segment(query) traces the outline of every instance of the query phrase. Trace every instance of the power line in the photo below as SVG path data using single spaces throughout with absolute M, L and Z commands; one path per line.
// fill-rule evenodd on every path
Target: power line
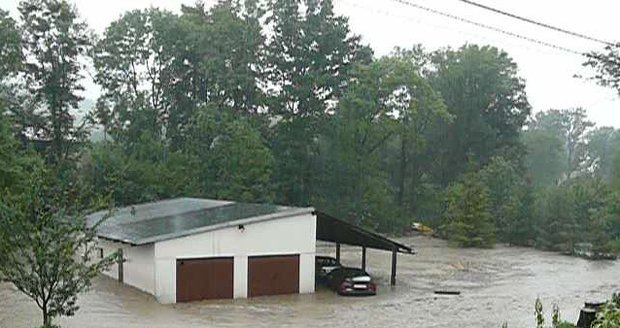
M 600 43 L 611 46 L 615 45 L 614 43 L 597 38 L 586 35 L 581 33 L 575 32 L 558 27 L 554 26 L 521 16 L 507 12 L 502 10 L 487 6 L 483 4 L 468 0 L 458 0 L 458 1 L 480 8 L 493 12 L 506 16 L 529 23 L 542 27 L 566 34 L 588 40 Z
M 587 55 L 585 53 L 562 46 L 543 41 L 505 30 L 489 25 L 464 18 L 451 14 L 417 4 L 403 0 L 392 0 L 392 1 L 438 15 L 469 24 L 486 29 L 506 35 L 551 48 L 573 54 L 583 56 Z
M 512 39 L 499 40 L 488 35 L 483 35 L 479 33 L 464 30 L 452 25 L 448 26 L 430 23 L 408 15 L 396 14 L 392 11 L 383 10 L 372 7 L 364 6 L 360 5 L 358 0 L 338 0 L 341 2 L 354 7 L 371 11 L 375 13 L 381 14 L 387 17 L 397 18 L 404 21 L 410 21 L 415 20 L 417 24 L 430 26 L 436 28 L 454 31 L 467 36 L 474 37 L 486 40 L 485 42 L 495 42 L 515 44 Z M 532 45 L 522 45 L 520 46 L 539 53 L 543 53 L 540 48 L 534 47 L 538 45 L 531 44 Z

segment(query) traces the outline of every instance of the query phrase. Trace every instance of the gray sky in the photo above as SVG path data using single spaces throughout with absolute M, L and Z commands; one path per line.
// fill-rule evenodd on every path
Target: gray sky
M 446 46 L 459 47 L 465 43 L 488 44 L 501 48 L 508 52 L 520 67 L 520 74 L 526 81 L 528 95 L 535 112 L 552 108 L 585 107 L 592 120 L 600 126 L 613 126 L 620 129 L 620 99 L 613 90 L 600 87 L 593 82 L 574 78 L 574 74 L 589 75 L 591 71 L 582 67 L 583 57 L 555 50 L 426 12 L 388 0 L 334 0 L 336 11 L 349 17 L 352 31 L 362 36 L 364 42 L 370 44 L 377 55 L 386 55 L 396 46 L 407 48 L 419 43 L 431 50 Z M 479 2 L 520 15 L 560 27 L 614 42 L 620 41 L 618 25 L 616 18 L 620 2 L 607 0 L 574 1 L 558 0 L 479 0 Z M 455 0 L 408 0 L 418 4 L 516 33 L 583 52 L 602 49 L 602 45 L 551 31 L 476 8 Z M 181 4 L 193 4 L 195 0 L 75 0 L 81 15 L 96 32 L 101 33 L 109 22 L 119 17 L 124 11 L 152 6 L 179 12 Z M 2 0 L 1 7 L 10 9 L 16 17 L 17 0 Z M 96 98 L 97 88 L 88 82 L 86 97 Z

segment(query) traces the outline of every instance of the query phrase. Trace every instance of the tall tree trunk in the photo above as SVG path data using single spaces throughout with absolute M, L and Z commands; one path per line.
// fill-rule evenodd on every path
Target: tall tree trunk
M 397 196 L 397 203 L 399 207 L 401 214 L 405 213 L 404 205 L 405 189 L 406 184 L 405 179 L 407 163 L 406 144 L 405 136 L 404 133 L 401 137 L 400 157 L 399 174 L 399 179 L 398 184 L 399 186 Z
M 47 328 L 47 327 L 51 326 L 51 317 L 50 319 L 48 312 L 47 305 L 46 303 L 41 307 L 43 318 L 43 327 Z

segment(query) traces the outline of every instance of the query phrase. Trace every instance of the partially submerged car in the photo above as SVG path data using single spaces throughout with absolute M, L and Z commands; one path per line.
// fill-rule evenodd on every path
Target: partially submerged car
M 342 267 L 338 260 L 332 257 L 326 256 L 315 256 L 315 270 L 317 282 L 322 283 L 327 283 L 326 279 L 328 274 L 335 269 Z
M 334 269 L 326 275 L 326 280 L 328 286 L 339 294 L 344 296 L 367 295 L 376 295 L 377 287 L 368 273 L 358 268 L 342 267 Z

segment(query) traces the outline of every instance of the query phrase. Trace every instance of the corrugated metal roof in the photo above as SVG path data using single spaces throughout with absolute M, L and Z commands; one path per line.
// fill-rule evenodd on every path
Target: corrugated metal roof
M 87 216 L 89 226 L 93 226 L 103 218 L 110 214 L 97 228 L 97 235 L 103 238 L 138 245 L 156 242 L 171 239 L 238 224 L 285 217 L 312 212 L 313 208 L 298 208 L 264 204 L 242 203 L 204 199 L 184 198 L 178 198 L 122 208 L 112 212 L 104 211 L 97 212 Z

